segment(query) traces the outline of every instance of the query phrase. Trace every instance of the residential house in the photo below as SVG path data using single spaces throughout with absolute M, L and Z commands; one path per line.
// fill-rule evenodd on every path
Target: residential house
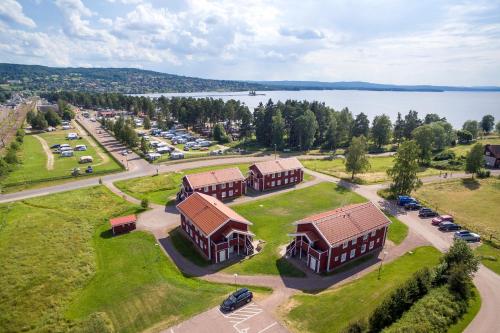
M 279 159 L 256 163 L 251 165 L 250 168 L 247 180 L 247 186 L 248 186 L 258 191 L 263 191 L 270 190 L 285 186 L 293 185 L 303 181 L 303 165 L 297 160 L 299 159 L 292 157 L 294 158 L 287 158 Z
M 494 168 L 500 168 L 500 145 L 496 145 L 486 144 L 484 150 L 485 148 L 484 153 L 485 163 L 487 167 Z

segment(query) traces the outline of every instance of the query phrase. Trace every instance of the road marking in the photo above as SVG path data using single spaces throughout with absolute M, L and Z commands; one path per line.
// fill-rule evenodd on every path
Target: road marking
M 233 324 L 233 328 L 235 329 L 237 333 L 247 333 L 250 327 L 242 328 L 237 327 L 237 326 L 254 317 L 262 313 L 264 311 L 252 302 L 246 306 L 227 315 L 219 310 L 223 317 L 230 319 L 229 322 Z M 269 326 L 271 327 L 274 325 L 272 324 Z
M 274 326 L 277 325 L 277 322 L 275 322 L 271 324 L 259 331 L 258 333 L 262 333 Z

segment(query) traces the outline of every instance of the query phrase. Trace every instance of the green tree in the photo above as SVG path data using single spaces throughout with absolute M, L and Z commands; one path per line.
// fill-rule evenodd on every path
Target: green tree
M 490 115 L 486 115 L 482 117 L 481 124 L 480 123 L 482 130 L 486 133 L 490 133 L 494 128 L 495 124 L 495 120 L 494 116 Z
M 454 265 L 463 264 L 464 266 L 464 270 L 468 276 L 472 276 L 479 268 L 479 260 L 467 243 L 464 240 L 456 239 L 445 254 L 443 256 L 441 261 L 449 268 Z
M 407 139 L 411 139 L 413 131 L 418 127 L 422 125 L 422 121 L 418 118 L 418 112 L 411 109 L 405 117 L 403 131 L 403 136 Z
M 412 133 L 412 135 L 419 148 L 419 153 L 420 151 L 419 157 L 421 163 L 429 163 L 432 155 L 432 150 L 434 139 L 434 133 L 433 129 L 431 125 L 424 125 L 416 128 Z
M 35 117 L 31 120 L 30 125 L 31 125 L 33 129 L 40 130 L 45 130 L 48 126 L 47 120 L 45 119 L 44 115 L 40 112 L 38 112 Z
M 370 163 L 368 158 L 366 154 L 368 150 L 366 140 L 364 136 L 360 136 L 358 137 L 353 137 L 349 146 L 348 149 L 345 160 L 345 164 L 346 172 L 351 172 L 351 180 L 355 180 L 354 179 L 355 174 L 364 172 L 370 169 Z
M 500 121 L 498 122 L 497 122 L 496 126 L 496 130 L 497 134 L 499 134 L 500 136 Z
M 337 131 L 338 145 L 344 147 L 348 145 L 350 137 L 353 121 L 353 117 L 351 113 L 348 108 L 343 108 L 340 112 L 337 117 Z
M 367 117 L 364 113 L 361 112 L 361 113 L 357 115 L 353 123 L 352 130 L 352 136 L 354 137 L 361 136 L 368 137 L 369 133 L 369 127 L 370 123 Z
M 219 123 L 218 123 L 214 126 L 213 131 L 213 138 L 220 143 L 225 143 L 229 141 L 228 135 L 227 135 L 223 125 Z
M 149 141 L 148 141 L 143 137 L 141 138 L 140 147 L 141 151 L 145 154 L 149 151 L 151 147 Z
M 330 115 L 330 119 L 327 131 L 325 135 L 325 140 L 326 140 L 325 144 L 327 148 L 333 151 L 337 148 L 338 144 L 336 132 L 337 132 L 337 122 L 335 117 L 332 113 L 332 115 Z
M 446 118 L 442 118 L 438 115 L 433 113 L 429 114 L 426 114 L 425 118 L 424 119 L 424 124 L 430 124 L 435 122 L 446 121 Z
M 252 123 L 253 119 L 252 114 L 246 106 L 243 111 L 241 113 L 241 123 L 239 129 L 239 133 L 241 138 L 250 138 L 252 135 L 253 130 Z
M 463 125 L 462 129 L 467 131 L 471 133 L 474 139 L 478 137 L 479 131 L 479 124 L 477 121 L 473 120 L 467 120 Z
M 458 142 L 462 144 L 466 144 L 470 143 L 473 139 L 473 136 L 469 131 L 465 130 L 458 130 L 456 133 L 458 140 Z
M 392 125 L 390 119 L 387 115 L 383 114 L 384 115 L 377 116 L 373 119 L 372 136 L 375 143 L 379 148 L 386 144 L 390 143 L 392 129 Z
M 272 140 L 271 142 L 273 146 L 277 147 L 278 149 L 282 149 L 284 145 L 285 125 L 283 118 L 280 111 L 278 111 L 276 115 L 272 118 L 272 124 L 271 128 Z
M 44 114 L 44 116 L 49 126 L 55 127 L 61 124 L 61 119 L 57 113 L 54 110 L 50 109 Z
M 431 127 L 433 134 L 433 145 L 435 149 L 440 150 L 444 149 L 449 143 L 447 134 L 441 122 L 435 122 L 429 125 Z
M 484 148 L 482 144 L 478 143 L 471 148 L 471 149 L 466 156 L 466 161 L 465 168 L 466 172 L 470 173 L 472 174 L 472 178 L 474 178 L 474 174 L 476 174 L 484 165 Z
M 143 120 L 143 125 L 144 129 L 149 130 L 151 127 L 151 121 L 149 117 L 149 116 L 146 115 Z
M 408 195 L 415 189 L 419 187 L 421 183 L 417 176 L 417 173 L 419 169 L 418 161 L 417 161 L 420 154 L 418 145 L 415 141 L 411 140 L 402 143 L 398 149 L 394 159 L 394 164 L 392 168 L 388 169 L 387 173 L 393 179 L 390 188 L 391 192 L 395 195 Z
M 398 112 L 397 118 L 394 127 L 394 138 L 398 144 L 399 144 L 404 137 L 404 131 L 405 125 L 404 121 L 400 112 Z
M 295 136 L 295 142 L 297 142 L 301 150 L 309 150 L 313 146 L 315 138 L 316 132 L 318 129 L 318 124 L 315 116 L 313 112 L 308 109 L 304 114 L 300 116 L 295 120 L 293 132 Z

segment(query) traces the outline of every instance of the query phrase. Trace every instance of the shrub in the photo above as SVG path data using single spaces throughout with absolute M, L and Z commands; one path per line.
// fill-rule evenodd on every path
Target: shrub
M 5 162 L 12 165 L 15 164 L 19 163 L 19 161 L 15 150 L 10 148 L 9 148 L 4 158 Z
M 141 207 L 145 209 L 149 207 L 149 200 L 146 198 L 145 198 L 141 200 Z
M 480 178 L 489 178 L 491 174 L 489 170 L 482 168 L 477 172 L 477 177 Z
M 341 331 L 343 333 L 362 333 L 367 332 L 368 326 L 366 319 L 360 319 L 349 324 L 349 326 L 348 326 Z
M 20 146 L 19 142 L 15 141 L 12 141 L 9 147 L 9 151 L 10 150 L 16 151 L 19 150 Z
M 433 159 L 436 161 L 451 160 L 455 159 L 456 156 L 454 152 L 450 150 L 446 150 L 442 152 L 436 155 L 435 155 Z

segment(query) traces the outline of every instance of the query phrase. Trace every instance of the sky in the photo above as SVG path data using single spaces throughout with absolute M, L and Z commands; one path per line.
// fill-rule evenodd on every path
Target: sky
M 471 85 L 500 85 L 500 0 L 457 1 L 423 0 L 359 0 L 355 1 L 313 0 L 218 0 L 0 0 L 0 62 L 69 67 L 134 67 L 175 74 L 218 79 L 253 80 L 286 80 L 363 81 L 398 84 Z

